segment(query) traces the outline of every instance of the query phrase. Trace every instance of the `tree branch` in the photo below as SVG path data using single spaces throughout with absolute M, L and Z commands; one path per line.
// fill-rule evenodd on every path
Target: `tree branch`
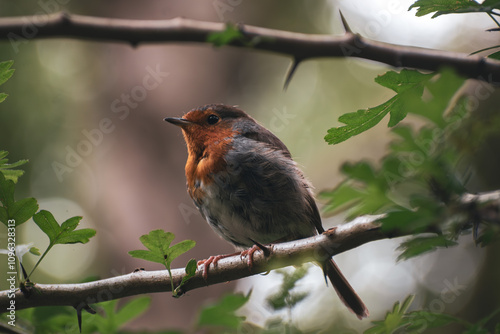
M 255 253 L 253 265 L 250 269 L 245 258 L 241 259 L 238 255 L 220 260 L 215 268 L 210 266 L 207 281 L 202 276 L 202 266 L 199 267 L 195 275 L 183 287 L 183 293 L 197 288 L 238 279 L 294 264 L 321 260 L 371 241 L 387 238 L 381 231 L 376 221 L 380 216 L 364 216 L 356 219 L 352 222 L 327 231 L 322 235 L 290 242 L 272 245 L 271 255 L 266 257 L 260 252 Z M 90 304 L 141 294 L 171 291 L 170 277 L 166 270 L 160 271 L 139 271 L 124 275 L 87 283 L 75 284 L 36 284 L 28 297 L 19 290 L 15 292 L 15 298 L 8 298 L 9 291 L 0 291 L 0 313 L 6 311 L 11 299 L 15 301 L 15 310 L 43 306 L 72 306 L 80 308 Z M 183 268 L 171 270 L 175 286 L 179 285 L 185 273 Z
M 408 235 L 408 232 L 386 233 L 382 231 L 378 222 L 384 215 L 361 216 L 348 223 L 329 230 L 320 235 L 309 238 L 273 245 L 270 256 L 264 256 L 262 252 L 256 252 L 251 270 L 245 258 L 241 259 L 239 255 L 221 259 L 216 267 L 210 266 L 208 278 L 205 282 L 202 275 L 203 271 L 201 265 L 194 276 L 183 286 L 182 293 L 209 285 L 235 280 L 287 266 L 313 261 L 321 261 L 332 256 L 357 247 L 366 243 L 382 239 Z M 140 271 L 120 276 L 87 283 L 75 284 L 36 284 L 29 297 L 19 290 L 15 292 L 15 298 L 9 298 L 10 291 L 0 291 L 0 313 L 5 312 L 11 300 L 15 300 L 16 310 L 42 306 L 73 306 L 80 309 L 87 305 L 114 299 L 141 294 L 171 291 L 170 276 L 166 270 L 160 271 Z M 467 194 L 456 200 L 460 210 L 455 213 L 463 217 L 462 212 L 471 213 L 471 209 L 482 220 L 499 223 L 500 219 L 500 190 L 481 194 Z M 172 274 L 174 286 L 178 286 L 185 274 L 184 269 L 173 269 Z
M 461 53 L 393 45 L 369 40 L 348 31 L 342 36 L 297 33 L 244 25 L 238 27 L 245 38 L 233 41 L 228 45 L 273 52 L 293 57 L 297 63 L 306 59 L 326 57 L 357 57 L 371 60 L 397 67 L 404 67 L 434 71 L 444 67 L 452 68 L 465 77 L 477 79 L 497 84 L 500 82 L 500 62 L 478 56 L 471 56 Z M 36 38 L 58 38 L 62 37 L 102 41 L 126 42 L 134 46 L 141 43 L 192 42 L 206 43 L 210 34 L 224 31 L 226 24 L 193 20 L 182 18 L 177 18 L 166 20 L 131 20 L 71 15 L 63 12 L 55 14 L 24 17 L 0 18 L 0 39 L 9 40 L 13 48 L 18 51 L 20 45 Z

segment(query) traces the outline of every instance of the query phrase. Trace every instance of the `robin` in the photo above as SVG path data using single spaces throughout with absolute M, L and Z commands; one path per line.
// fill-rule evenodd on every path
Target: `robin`
M 188 156 L 185 168 L 188 192 L 204 218 L 217 234 L 240 249 L 252 248 L 246 251 L 250 266 L 254 251 L 260 248 L 265 249 L 264 245 L 309 237 L 324 232 L 319 212 L 315 203 L 312 186 L 292 159 L 290 152 L 282 141 L 246 113 L 238 108 L 219 104 L 211 104 L 191 110 L 181 118 L 164 118 L 168 122 L 181 127 L 188 150 Z M 343 303 L 360 319 L 368 316 L 368 310 L 332 259 L 325 259 L 321 265 Z M 211 263 L 216 264 L 223 256 L 215 256 L 203 261 L 205 276 Z

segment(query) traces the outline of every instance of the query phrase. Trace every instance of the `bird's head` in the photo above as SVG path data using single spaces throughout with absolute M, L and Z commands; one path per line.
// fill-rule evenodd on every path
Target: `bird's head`
M 237 108 L 220 104 L 211 104 L 191 110 L 181 118 L 175 118 L 169 117 L 164 120 L 178 126 L 183 130 L 183 134 L 190 154 L 199 155 L 206 151 L 209 146 L 222 147 L 224 143 L 229 143 L 236 134 L 240 133 L 240 129 L 244 129 L 246 123 L 249 126 L 256 125 L 256 121 L 243 111 Z

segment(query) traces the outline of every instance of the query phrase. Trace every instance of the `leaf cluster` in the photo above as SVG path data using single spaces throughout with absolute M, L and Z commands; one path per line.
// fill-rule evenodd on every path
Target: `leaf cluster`
M 389 145 L 390 152 L 376 166 L 369 162 L 345 163 L 340 170 L 347 177 L 336 188 L 320 193 L 321 198 L 326 201 L 325 212 L 330 213 L 346 212 L 349 219 L 366 214 L 386 214 L 381 220 L 384 232 L 411 234 L 428 232 L 438 233 L 434 236 L 416 237 L 401 244 L 399 248 L 401 252 L 399 259 L 406 259 L 442 247 L 454 246 L 460 231 L 471 222 L 467 215 L 460 211 L 453 211 L 460 206 L 455 203 L 466 190 L 460 173 L 457 167 L 460 161 L 460 153 L 450 142 L 450 136 L 467 114 L 465 98 L 454 98 L 465 81 L 448 69 L 435 74 L 425 75 L 413 70 L 403 70 L 399 74 L 391 71 L 382 76 L 377 82 L 384 86 L 395 90 L 398 94 L 380 107 L 373 108 L 391 114 L 389 125 L 394 126 L 410 113 L 424 119 L 425 125 L 417 129 L 411 126 L 401 124 L 391 129 L 395 138 Z M 345 126 L 329 131 L 331 143 L 336 143 L 345 139 L 345 134 L 338 130 L 350 127 L 353 123 L 349 123 Z M 349 115 L 357 119 L 357 123 L 369 124 L 374 117 L 370 110 L 365 113 L 357 112 Z
M 432 312 L 426 310 L 408 311 L 414 299 L 414 295 L 409 295 L 401 304 L 398 300 L 394 305 L 392 310 L 386 313 L 384 320 L 376 321 L 372 321 L 373 326 L 366 330 L 364 334 L 375 334 L 410 333 L 421 333 L 427 330 L 439 328 L 454 324 L 458 325 L 465 329 L 459 333 L 468 334 L 484 334 L 489 333 L 487 326 L 496 315 L 500 314 L 500 309 L 495 310 L 485 317 L 474 323 L 469 322 L 459 318 L 443 313 Z M 500 333 L 500 324 L 497 324 L 495 333 Z
M 128 253 L 133 257 L 161 264 L 165 266 L 172 278 L 171 265 L 173 260 L 193 248 L 196 244 L 196 242 L 192 240 L 184 240 L 172 246 L 171 244 L 175 237 L 173 233 L 160 230 L 152 230 L 149 234 L 140 236 L 140 240 L 148 250 L 133 250 Z M 179 297 L 182 293 L 182 285 L 187 282 L 188 279 L 194 276 L 197 268 L 197 263 L 195 259 L 191 259 L 186 266 L 185 270 L 186 274 L 178 287 L 174 288 L 173 280 L 171 280 L 171 287 L 174 297 Z
M 409 10 L 416 8 L 416 16 L 422 16 L 433 13 L 432 19 L 442 15 L 451 14 L 476 13 L 486 13 L 494 22 L 497 26 L 497 28 L 488 29 L 491 31 L 500 31 L 500 22 L 495 18 L 500 16 L 499 10 L 500 10 L 500 0 L 486 0 L 481 3 L 475 0 L 418 0 L 409 7 Z M 472 53 L 473 55 L 481 52 L 500 48 L 500 45 L 497 45 L 485 48 Z M 500 51 L 497 51 L 488 55 L 489 58 L 500 60 Z

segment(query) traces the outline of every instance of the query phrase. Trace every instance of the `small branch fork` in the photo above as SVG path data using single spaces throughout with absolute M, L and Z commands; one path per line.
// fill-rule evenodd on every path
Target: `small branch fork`
M 399 68 L 404 67 L 423 70 L 436 71 L 443 67 L 452 68 L 465 77 L 476 79 L 496 84 L 500 83 L 500 62 L 478 56 L 471 56 L 461 53 L 394 45 L 369 40 L 353 33 L 347 26 L 347 22 L 343 19 L 346 32 L 341 36 L 298 33 L 244 25 L 238 26 L 244 37 L 230 43 L 231 46 L 268 51 L 292 57 L 294 66 L 307 59 L 330 57 L 356 57 L 375 61 Z M 55 14 L 20 17 L 0 18 L 0 39 L 8 40 L 16 51 L 31 39 L 48 38 L 67 38 L 128 43 L 134 46 L 147 43 L 184 43 L 188 42 L 207 43 L 207 38 L 210 34 L 224 31 L 226 24 L 179 18 L 164 20 L 137 20 L 106 18 L 75 15 L 63 12 Z
M 270 254 L 266 257 L 260 250 L 254 254 L 253 266 L 249 268 L 246 259 L 236 255 L 221 259 L 215 267 L 210 267 L 210 272 L 207 278 L 203 278 L 203 265 L 199 266 L 196 274 L 183 287 L 182 293 L 209 285 L 230 281 L 266 272 L 270 270 L 311 261 L 321 261 L 332 256 L 357 247 L 369 242 L 388 238 L 404 236 L 404 234 L 387 234 L 382 231 L 378 221 L 384 215 L 361 216 L 350 222 L 329 230 L 320 235 L 300 240 L 272 245 Z M 91 282 L 78 284 L 35 284 L 32 292 L 28 297 L 20 291 L 15 292 L 15 301 L 17 310 L 34 307 L 45 306 L 72 306 L 77 309 L 84 309 L 88 305 L 105 301 L 141 294 L 170 291 L 171 287 L 168 271 L 144 271 L 140 270 L 129 274 Z M 487 221 L 499 223 L 500 219 L 500 190 L 482 194 L 467 194 L 458 199 L 457 203 L 462 203 L 463 211 L 475 210 L 474 214 Z M 9 291 L 0 291 L 0 312 L 4 312 L 12 299 L 8 297 Z M 173 269 L 172 274 L 174 286 L 178 286 L 185 274 L 184 269 Z

